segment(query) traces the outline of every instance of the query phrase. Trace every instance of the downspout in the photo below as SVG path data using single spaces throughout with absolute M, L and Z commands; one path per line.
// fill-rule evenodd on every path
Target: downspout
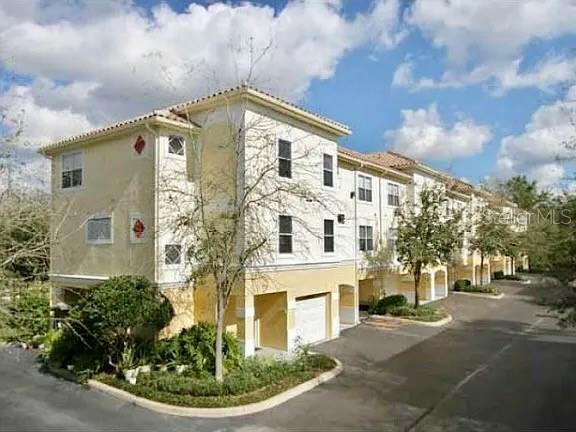
M 160 184 L 159 176 L 160 162 L 159 137 L 151 126 L 149 122 L 145 122 L 145 127 L 154 138 L 154 238 L 154 283 L 159 284 L 159 270 L 160 256 L 158 236 L 159 230 L 159 190 Z

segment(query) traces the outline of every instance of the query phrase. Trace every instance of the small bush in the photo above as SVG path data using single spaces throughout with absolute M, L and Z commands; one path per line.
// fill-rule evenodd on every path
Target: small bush
M 166 365 L 183 364 L 188 365 L 194 373 L 198 374 L 204 372 L 208 372 L 212 374 L 215 372 L 215 358 L 216 328 L 213 324 L 205 323 L 200 323 L 187 329 L 183 329 L 178 336 L 169 339 L 157 341 L 149 358 L 149 363 Z M 240 350 L 237 340 L 232 335 L 225 333 L 223 337 L 223 351 L 225 366 L 229 369 L 236 367 L 239 363 L 242 356 Z
M 371 313 L 379 315 L 383 315 L 387 313 L 391 308 L 400 307 L 407 305 L 408 301 L 404 295 L 391 295 L 383 298 L 378 301 L 376 305 L 371 312 Z
M 467 279 L 459 279 L 461 280 L 457 280 L 454 284 L 454 291 L 464 291 L 467 287 L 471 286 L 471 281 Z
M 148 280 L 142 277 L 123 276 L 113 278 L 87 291 L 86 296 L 73 306 L 67 319 L 63 321 L 62 335 L 55 341 L 48 360 L 65 365 L 80 363 L 84 366 L 95 367 L 96 372 L 113 366 L 118 371 L 122 355 L 127 350 L 139 350 L 141 345 L 145 343 L 145 330 L 154 335 L 169 322 L 173 313 L 170 304 Z
M 392 316 L 410 319 L 414 320 L 419 321 L 431 322 L 438 321 L 446 316 L 446 314 L 431 307 L 423 305 L 416 308 L 411 305 L 405 305 L 391 308 L 387 311 Z
M 42 343 L 42 339 L 49 329 L 50 321 L 49 290 L 47 285 L 41 285 L 35 286 L 31 285 L 13 298 L 12 302 L 8 308 L 6 322 L 6 326 L 11 330 L 8 339 L 20 341 L 36 346 Z
M 504 279 L 504 275 L 505 276 L 503 271 L 495 271 L 493 275 L 493 278 L 497 280 Z
M 523 281 L 526 279 L 516 274 L 512 275 L 512 274 L 510 275 L 503 275 L 500 279 L 502 280 L 519 281 Z
M 499 292 L 495 285 L 489 284 L 485 284 L 487 285 L 471 285 L 461 290 L 462 292 L 477 293 L 492 294 L 496 295 L 500 293 Z

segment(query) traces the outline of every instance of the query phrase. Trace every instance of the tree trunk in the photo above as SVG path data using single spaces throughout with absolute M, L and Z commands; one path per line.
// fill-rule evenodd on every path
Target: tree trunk
M 223 382 L 223 343 L 224 321 L 225 316 L 223 296 L 221 293 L 221 290 L 218 290 L 217 299 L 217 317 L 216 336 L 215 359 L 215 377 L 218 382 Z
M 480 281 L 480 285 L 483 285 L 484 275 L 484 254 L 481 253 L 480 257 L 481 257 Z
M 420 303 L 419 296 L 419 290 L 421 275 L 421 265 L 422 264 L 418 263 L 415 268 L 414 271 L 414 277 L 415 297 L 415 308 L 418 308 Z

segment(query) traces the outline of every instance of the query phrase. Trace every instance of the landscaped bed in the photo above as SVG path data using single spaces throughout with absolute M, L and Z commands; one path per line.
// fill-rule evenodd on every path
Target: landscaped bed
M 421 305 L 417 308 L 413 305 L 409 304 L 405 296 L 401 295 L 390 295 L 378 300 L 374 300 L 369 309 L 369 313 L 373 315 L 388 316 L 410 320 L 424 322 L 437 322 L 446 319 L 449 315 L 443 311 L 425 305 Z
M 495 285 L 491 284 L 479 285 L 472 285 L 469 280 L 458 280 L 454 285 L 454 292 L 458 293 L 475 294 L 480 294 L 486 296 L 500 296 L 501 294 Z
M 110 374 L 98 374 L 94 379 L 141 397 L 155 401 L 178 406 L 211 408 L 239 406 L 262 401 L 292 388 L 336 367 L 335 360 L 321 354 L 304 354 L 293 360 L 283 361 L 274 359 L 258 358 L 244 360 L 242 365 L 226 374 L 223 383 L 218 383 L 211 374 L 164 372 L 154 371 L 139 376 L 136 384 L 131 384 Z

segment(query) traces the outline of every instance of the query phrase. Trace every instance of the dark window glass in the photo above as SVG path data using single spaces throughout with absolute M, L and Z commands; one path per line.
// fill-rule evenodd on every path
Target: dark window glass
M 291 142 L 284 140 L 278 140 L 278 173 L 280 177 L 291 178 L 291 161 L 292 157 L 291 150 Z
M 280 215 L 279 218 L 279 253 L 292 253 L 292 216 Z
M 334 220 L 324 220 L 324 252 L 334 252 Z

